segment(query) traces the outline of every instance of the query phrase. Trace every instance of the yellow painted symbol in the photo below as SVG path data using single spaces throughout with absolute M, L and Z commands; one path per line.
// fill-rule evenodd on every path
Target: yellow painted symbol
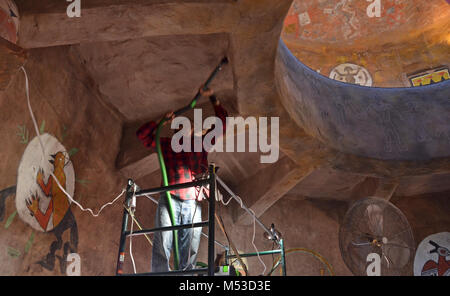
M 410 79 L 413 86 L 422 86 L 436 83 L 450 79 L 449 69 L 442 69 L 436 71 L 432 73 L 429 73 L 415 77 L 411 78 Z

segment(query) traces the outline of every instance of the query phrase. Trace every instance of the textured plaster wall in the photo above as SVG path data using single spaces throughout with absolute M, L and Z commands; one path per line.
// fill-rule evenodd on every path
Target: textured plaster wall
M 431 193 L 402 198 L 400 197 L 393 197 L 391 201 L 393 203 L 404 213 L 412 229 L 415 241 L 417 247 L 421 241 L 431 234 L 442 232 L 449 232 L 450 218 L 448 214 L 450 210 L 450 191 L 439 193 Z
M 72 150 L 71 160 L 74 166 L 76 182 L 74 198 L 86 206 L 98 210 L 98 206 L 110 200 L 119 193 L 125 180 L 117 175 L 114 168 L 115 158 L 118 151 L 118 141 L 121 131 L 121 122 L 116 119 L 102 102 L 94 83 L 85 73 L 82 65 L 69 47 L 60 47 L 42 50 L 33 50 L 29 52 L 29 59 L 25 66 L 29 75 L 30 83 L 31 104 L 40 128 L 59 139 L 67 150 Z M 56 259 L 54 269 L 48 270 L 36 263 L 46 256 L 55 237 L 52 233 L 44 233 L 33 229 L 16 214 L 15 195 L 13 194 L 4 201 L 4 215 L 0 225 L 0 275 L 52 275 L 65 274 L 65 268 L 61 274 L 60 260 Z M 27 107 L 25 92 L 25 81 L 22 72 L 17 72 L 8 89 L 0 93 L 0 113 L 1 119 L 0 134 L 3 139 L 0 150 L 1 168 L 0 190 L 16 185 L 18 176 L 18 166 L 26 146 L 18 135 L 20 125 L 28 131 L 30 141 L 36 136 Z M 72 206 L 78 230 L 78 252 L 82 259 L 82 273 L 93 275 L 112 273 L 115 265 L 114 258 L 119 233 L 120 223 L 116 216 L 120 213 L 120 203 L 98 218 L 94 218 Z M 64 242 L 70 240 L 68 230 L 63 235 Z M 62 257 L 63 247 L 55 253 Z M 35 157 L 42 157 L 39 152 Z
M 336 276 L 353 275 L 343 261 L 339 247 L 339 228 L 345 214 L 351 203 L 335 200 L 307 199 L 298 195 L 292 195 L 278 201 L 261 217 L 261 221 L 268 226 L 273 222 L 279 231 L 283 234 L 287 249 L 298 248 L 304 248 L 312 250 L 320 254 L 332 267 Z M 450 203 L 450 196 L 448 192 L 427 194 L 405 197 L 395 196 L 390 201 L 403 212 L 412 228 L 416 246 L 426 237 L 435 233 L 447 231 L 450 224 L 447 213 Z M 304 253 L 295 252 L 287 255 L 287 271 L 289 275 L 327 275 L 326 269 L 320 261 L 311 255 Z M 219 211 L 223 217 L 228 231 L 238 249 L 248 252 L 256 252 L 251 242 L 253 234 L 253 226 L 247 227 L 233 225 L 228 210 L 220 206 Z M 263 230 L 256 224 L 255 244 L 260 251 L 272 249 L 272 243 L 263 239 Z M 265 269 L 258 259 L 255 257 L 248 260 L 250 268 L 249 272 L 253 275 L 259 275 Z M 199 260 L 207 263 L 206 247 L 207 248 L 206 240 L 202 238 Z M 263 256 L 263 260 L 269 270 L 273 262 L 271 256 Z M 225 236 L 217 229 L 217 239 L 222 243 L 226 242 Z M 273 274 L 279 276 L 279 269 Z M 216 247 L 216 251 L 220 251 L 221 247 Z

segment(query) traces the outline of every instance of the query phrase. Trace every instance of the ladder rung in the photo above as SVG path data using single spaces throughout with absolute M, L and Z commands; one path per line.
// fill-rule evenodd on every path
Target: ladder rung
M 147 189 L 135 192 L 134 195 L 137 197 L 142 196 L 146 194 L 154 194 L 177 190 L 179 189 L 183 189 L 193 187 L 205 185 L 209 184 L 209 180 L 207 179 L 202 179 L 196 181 L 177 184 L 166 186 L 151 189 Z
M 256 253 L 251 253 L 239 254 L 239 256 L 244 258 L 245 257 L 250 257 L 267 255 L 280 254 L 282 253 L 282 250 L 280 249 L 275 249 L 277 250 L 264 251 Z M 226 258 L 229 259 L 235 258 L 238 256 L 236 255 L 227 255 Z
M 132 235 L 130 233 L 130 231 L 126 231 L 125 234 L 127 236 L 133 236 L 142 235 L 156 232 L 161 231 L 171 231 L 176 230 L 189 228 L 204 227 L 209 225 L 209 221 L 203 221 L 205 222 L 201 222 L 192 224 L 187 224 L 172 226 L 155 228 L 151 229 L 145 229 L 137 231 L 133 231 Z

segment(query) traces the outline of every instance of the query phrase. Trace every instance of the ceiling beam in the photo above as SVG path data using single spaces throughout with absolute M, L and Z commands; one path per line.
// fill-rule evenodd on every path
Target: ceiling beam
M 159 164 L 156 153 L 154 151 L 147 148 L 137 139 L 136 132 L 141 124 L 135 123 L 129 125 L 125 125 L 122 132 L 120 151 L 116 160 L 116 166 L 120 173 L 126 178 L 130 178 L 136 180 L 148 175 L 158 170 L 159 170 Z
M 89 5 L 83 3 L 81 9 L 81 17 L 68 18 L 67 7 L 70 3 L 61 0 L 59 5 L 48 5 L 48 10 L 34 8 L 42 3 L 28 4 L 22 4 L 25 11 L 21 10 L 21 24 L 19 34 L 19 44 L 25 48 L 35 48 L 107 41 L 120 41 L 145 37 L 169 35 L 208 34 L 227 32 L 233 29 L 229 24 L 236 24 L 239 17 L 238 9 L 234 9 L 234 2 L 229 1 L 208 3 L 189 2 L 185 3 L 176 2 L 168 3 L 151 3 L 147 1 L 132 2 L 128 1 L 102 0 Z
M 236 189 L 235 193 L 242 198 L 244 204 L 253 211 L 258 218 L 262 215 L 274 204 L 287 193 L 305 177 L 312 171 L 298 166 L 287 157 L 285 157 L 280 160 L 240 183 Z M 235 223 L 243 225 L 248 225 L 252 223 L 253 219 L 247 212 L 240 208 L 239 203 L 233 203 L 233 214 Z
M 384 179 L 380 179 L 379 182 L 377 189 L 375 191 L 374 196 L 377 197 L 385 199 L 385 200 L 389 201 L 394 194 L 396 190 L 399 185 L 399 183 L 395 181 L 386 180 Z
M 395 178 L 433 174 L 441 174 L 450 172 L 450 157 L 442 158 L 437 158 L 428 160 L 406 161 L 393 160 L 389 161 L 363 157 L 334 151 L 334 154 L 328 158 L 328 165 L 334 169 L 377 178 Z
M 10 82 L 13 75 L 18 71 L 21 66 L 23 66 L 26 60 L 26 51 L 18 46 L 12 43 L 5 39 L 0 37 L 0 91 L 4 91 L 8 86 Z
M 151 153 L 145 157 L 133 162 L 127 164 L 118 170 L 125 178 L 130 179 L 137 180 L 150 174 L 160 169 L 158 159 L 156 153 Z
M 384 179 L 380 178 L 366 177 L 364 180 L 355 185 L 349 195 L 349 202 L 351 203 L 356 201 L 362 198 L 369 197 L 378 197 L 389 201 L 394 194 L 399 184 L 398 179 Z

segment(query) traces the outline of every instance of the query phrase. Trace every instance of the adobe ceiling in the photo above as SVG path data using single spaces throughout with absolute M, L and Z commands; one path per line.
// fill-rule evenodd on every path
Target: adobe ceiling
M 338 1 L 324 0 L 295 0 L 288 13 L 283 28 L 282 37 L 289 48 L 297 58 L 311 68 L 326 76 L 333 76 L 332 69 L 342 63 L 351 63 L 365 68 L 371 76 L 370 86 L 383 87 L 399 87 L 410 86 L 407 76 L 428 69 L 445 66 L 450 67 L 450 6 L 447 1 L 385 0 L 379 1 L 379 11 L 375 5 L 377 1 L 362 1 L 342 0 Z
M 405 91 L 409 95 L 414 92 L 411 102 L 422 103 L 425 95 L 441 92 L 438 98 L 428 97 L 429 109 L 424 117 L 437 112 L 435 125 L 441 129 L 438 139 L 431 139 L 425 154 L 410 153 L 407 157 L 399 157 L 399 150 L 390 155 L 382 137 L 395 137 L 383 123 L 377 126 L 369 117 L 355 117 L 350 121 L 361 126 L 346 138 L 345 132 L 336 137 L 340 123 L 340 103 L 330 104 L 327 97 L 322 102 L 329 118 L 323 118 L 313 99 L 323 91 L 330 93 L 338 92 L 338 100 L 349 98 L 346 102 L 352 104 L 358 99 L 358 107 L 366 103 L 356 96 L 362 93 L 369 97 L 371 90 L 356 90 L 348 85 L 335 84 L 323 76 L 310 74 L 300 63 L 289 58 L 289 54 L 279 42 L 285 19 L 293 0 L 248 0 L 196 1 L 92 0 L 83 2 L 82 18 L 69 19 L 66 14 L 67 5 L 64 1 L 44 0 L 15 0 L 21 13 L 20 39 L 18 44 L 27 50 L 56 46 L 71 46 L 97 85 L 105 103 L 122 119 L 124 128 L 121 150 L 118 156 L 118 168 L 126 170 L 143 164 L 155 167 L 156 162 L 132 135 L 140 122 L 157 119 L 169 110 L 183 107 L 224 54 L 232 61 L 213 86 L 233 113 L 243 116 L 280 116 L 280 135 L 281 161 L 275 164 L 255 167 L 254 158 L 240 158 L 223 154 L 217 157 L 218 163 L 222 162 L 232 183 L 238 188 L 245 182 L 249 186 L 257 187 L 263 178 L 271 175 L 272 187 L 253 191 L 248 200 L 259 216 L 294 187 L 297 193 L 303 181 L 315 184 L 322 180 L 321 186 L 329 186 L 324 198 L 335 198 L 332 193 L 342 187 L 342 180 L 350 190 L 368 178 L 377 179 L 374 191 L 389 198 L 405 177 L 440 174 L 442 184 L 449 184 L 450 152 L 442 150 L 450 144 L 450 125 L 445 126 L 450 120 L 450 108 L 448 100 L 448 81 L 439 87 L 427 88 L 425 94 L 421 90 Z M 397 95 L 380 93 L 384 105 L 374 111 L 386 116 L 402 110 L 396 102 L 404 100 L 401 90 Z M 353 42 L 368 35 L 376 42 L 377 38 L 372 32 L 373 25 L 361 23 L 360 35 L 347 35 L 343 27 L 339 33 Z M 417 151 L 420 139 L 414 137 L 416 125 L 407 132 L 406 151 Z M 374 131 L 375 141 L 381 139 L 381 143 L 353 143 L 366 138 L 358 139 L 358 132 Z M 406 19 L 395 30 L 415 30 L 410 20 Z M 414 120 L 414 113 L 408 113 L 408 121 L 395 123 L 401 125 Z M 337 178 L 325 184 L 326 179 L 324 173 Z M 317 195 L 315 187 L 309 192 L 301 191 L 305 195 Z M 321 136 L 318 128 L 324 123 L 327 127 Z M 234 171 L 254 171 L 250 174 L 233 174 Z M 434 18 L 435 8 L 426 10 Z M 386 37 L 386 29 L 376 31 Z M 423 4 L 408 9 L 423 9 Z M 399 127 L 402 132 L 408 129 L 406 125 Z M 285 65 L 286 60 L 297 65 Z M 345 125 L 343 131 L 353 129 Z M 325 36 L 322 41 L 333 41 Z M 144 177 L 146 173 L 141 171 L 139 177 Z M 305 92 L 297 86 L 305 86 Z

